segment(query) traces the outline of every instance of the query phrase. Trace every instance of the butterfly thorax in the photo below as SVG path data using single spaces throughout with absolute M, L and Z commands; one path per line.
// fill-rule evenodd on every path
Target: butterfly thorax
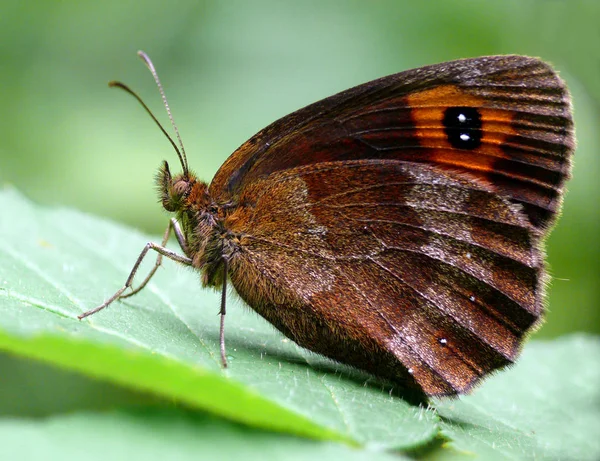
M 186 243 L 184 251 L 188 257 L 192 259 L 192 265 L 202 271 L 202 285 L 217 287 L 222 285 L 223 274 L 221 269 L 223 265 L 223 258 L 227 254 L 226 234 L 223 224 L 225 216 L 225 210 L 217 205 L 208 192 L 208 186 L 205 182 L 198 180 L 194 174 L 189 172 L 172 177 L 167 162 L 163 162 L 156 179 L 162 205 L 167 211 L 175 213 Z

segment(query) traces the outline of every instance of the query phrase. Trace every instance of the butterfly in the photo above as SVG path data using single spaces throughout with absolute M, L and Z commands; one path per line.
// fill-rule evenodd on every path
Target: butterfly
M 310 105 L 276 121 L 242 144 L 223 164 L 209 185 L 190 171 L 182 144 L 175 145 L 183 171 L 173 176 L 166 160 L 158 173 L 157 184 L 163 208 L 174 214 L 161 245 L 153 243 L 146 245 L 124 286 L 100 306 L 79 316 L 91 315 L 117 299 L 137 293 L 150 279 L 164 256 L 199 270 L 203 286 L 222 288 L 220 344 L 222 359 L 226 366 L 224 327 L 227 283 L 253 310 L 302 347 L 427 396 L 445 396 L 466 393 L 485 376 L 514 362 L 526 336 L 539 326 L 544 312 L 545 267 L 543 242 L 560 209 L 575 143 L 570 96 L 563 82 L 549 65 L 536 58 L 513 55 L 458 60 L 406 71 L 365 83 Z M 130 291 L 139 264 L 150 249 L 159 252 L 156 266 L 137 288 Z M 172 231 L 182 250 L 180 254 L 164 248 Z M 157 74 L 148 56 L 139 52 L 154 75 L 170 115 Z M 122 83 L 116 85 L 141 99 Z

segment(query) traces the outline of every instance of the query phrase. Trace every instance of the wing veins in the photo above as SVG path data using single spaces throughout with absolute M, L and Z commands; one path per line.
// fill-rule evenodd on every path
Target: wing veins
M 411 351 L 413 352 L 420 362 L 428 368 L 433 374 L 437 376 L 453 390 L 457 391 L 457 389 L 443 376 L 438 373 L 427 361 L 422 355 L 411 347 L 405 340 L 402 334 L 377 307 L 373 304 L 368 296 L 358 287 L 355 284 L 343 271 L 338 270 L 338 275 L 344 276 L 344 278 L 365 301 L 385 322 L 396 334 L 397 338 Z
M 448 261 L 443 260 L 426 253 L 422 253 L 418 251 L 392 246 L 387 246 L 387 249 L 402 252 L 421 255 L 425 256 L 427 258 L 437 262 L 443 265 L 449 266 L 462 273 L 477 280 L 482 283 L 488 286 L 501 293 L 509 299 L 518 305 L 523 307 L 521 303 L 514 299 L 508 294 L 503 291 L 498 287 L 491 281 L 481 279 L 476 275 L 468 272 L 462 268 Z
M 438 212 L 472 217 L 493 223 L 506 225 L 526 229 L 528 228 L 524 226 L 519 226 L 508 222 L 470 214 L 466 212 L 464 212 L 442 208 L 418 205 L 407 205 L 406 203 L 388 202 L 384 203 L 368 202 L 360 202 L 338 205 L 316 202 L 321 206 L 331 208 L 342 208 L 358 206 L 359 207 L 367 207 L 390 206 L 421 210 L 429 210 Z M 301 208 L 299 207 L 294 207 L 293 209 Z M 307 207 L 312 205 L 310 204 L 305 206 Z
M 400 112 L 410 112 L 413 108 L 426 109 L 432 109 L 445 110 L 449 107 L 446 105 L 437 105 L 433 104 L 431 105 L 414 105 L 410 107 L 404 106 L 385 107 L 371 110 L 353 113 L 344 117 L 338 117 L 338 120 L 344 123 L 361 117 L 383 113 L 399 111 Z M 539 115 L 545 117 L 560 118 L 564 120 L 570 120 L 570 118 L 559 114 L 550 116 L 545 113 L 541 113 L 531 110 L 508 110 L 496 108 L 488 108 L 501 113 L 531 115 Z M 540 108 L 546 104 L 539 104 Z M 563 104 L 567 107 L 564 101 Z
M 413 291 L 413 292 L 427 301 L 439 311 L 442 315 L 452 319 L 452 321 L 460 327 L 472 333 L 473 334 L 484 343 L 496 351 L 493 345 L 488 342 L 483 338 L 481 338 L 475 330 L 464 324 L 457 318 L 438 304 L 437 302 L 418 290 L 412 285 L 410 284 L 376 260 L 372 259 L 373 262 L 382 269 L 391 275 L 401 283 Z M 493 312 L 480 308 L 486 316 L 498 321 L 510 330 L 514 331 L 510 326 L 506 324 L 504 320 L 495 316 Z M 471 366 L 463 358 L 462 354 L 457 354 L 470 368 Z M 463 294 L 452 289 L 451 291 L 463 297 Z M 510 357 L 507 357 L 502 353 L 498 351 L 502 356 L 510 361 Z M 479 375 L 479 371 L 475 370 L 474 371 Z M 449 286 L 445 284 L 448 288 L 453 288 Z
M 536 268 L 536 266 L 531 266 L 509 256 L 497 252 L 491 249 L 469 241 L 455 237 L 455 236 L 432 229 L 416 225 L 391 220 L 375 219 L 363 219 L 347 217 L 347 219 L 359 222 L 372 223 L 374 222 L 379 223 L 384 223 L 395 224 L 402 227 L 408 227 L 425 231 L 429 234 L 433 234 L 459 242 L 464 243 L 474 248 L 480 249 L 492 254 L 512 261 L 530 268 Z
M 512 147 L 530 153 L 538 154 L 539 157 L 544 158 L 564 160 L 564 155 L 548 150 L 525 145 L 505 142 L 499 142 L 492 143 L 483 139 L 481 143 L 486 143 L 496 147 L 502 145 Z M 404 146 L 400 144 L 388 147 L 377 147 L 363 138 L 358 136 L 352 138 L 362 143 L 373 150 L 381 152 L 387 152 L 397 150 L 420 150 L 422 149 L 431 150 L 432 147 L 420 145 L 408 145 Z M 445 146 L 436 149 L 453 152 L 465 153 L 464 149 L 457 148 L 450 146 Z M 565 144 L 559 143 L 554 143 L 558 146 L 566 147 Z M 478 155 L 489 155 L 478 151 Z M 445 136 L 439 136 L 438 139 L 445 139 Z

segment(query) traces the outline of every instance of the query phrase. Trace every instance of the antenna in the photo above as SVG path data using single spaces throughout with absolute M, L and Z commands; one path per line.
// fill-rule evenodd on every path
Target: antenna
M 165 95 L 155 70 L 149 58 L 144 53 L 140 51 L 142 57 L 150 69 L 158 85 L 165 106 L 181 147 L 181 151 L 179 148 L 149 108 L 144 102 L 139 95 L 126 85 L 117 81 L 110 81 L 108 85 L 111 87 L 117 87 L 132 95 L 143 107 L 167 138 L 176 152 L 182 166 L 184 175 L 188 178 L 189 174 L 187 160 L 180 136 L 171 114 Z
M 188 165 L 185 151 L 178 129 L 174 121 L 167 99 L 158 75 L 152 62 L 146 53 L 140 50 L 137 54 L 144 62 L 152 74 L 160 93 L 166 110 L 179 143 L 181 150 L 176 149 L 182 165 L 185 175 L 188 176 Z
M 185 176 L 189 175 L 188 174 L 187 163 L 185 163 L 179 149 L 171 137 L 167 132 L 148 107 L 138 95 L 126 85 L 120 82 L 116 81 L 109 81 L 109 87 L 117 87 L 122 89 L 136 98 L 137 100 L 144 108 L 158 126 L 162 132 L 168 139 L 175 150 L 182 164 Z

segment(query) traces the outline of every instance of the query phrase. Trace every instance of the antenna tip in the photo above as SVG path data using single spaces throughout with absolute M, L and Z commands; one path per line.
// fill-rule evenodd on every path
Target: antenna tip
M 132 94 L 134 93 L 129 87 L 121 82 L 112 80 L 114 81 L 108 81 L 108 85 L 110 88 L 117 87 L 115 88 L 120 88 Z
M 155 73 L 154 67 L 152 62 L 148 55 L 143 51 L 139 50 L 137 54 L 144 62 L 153 74 Z

